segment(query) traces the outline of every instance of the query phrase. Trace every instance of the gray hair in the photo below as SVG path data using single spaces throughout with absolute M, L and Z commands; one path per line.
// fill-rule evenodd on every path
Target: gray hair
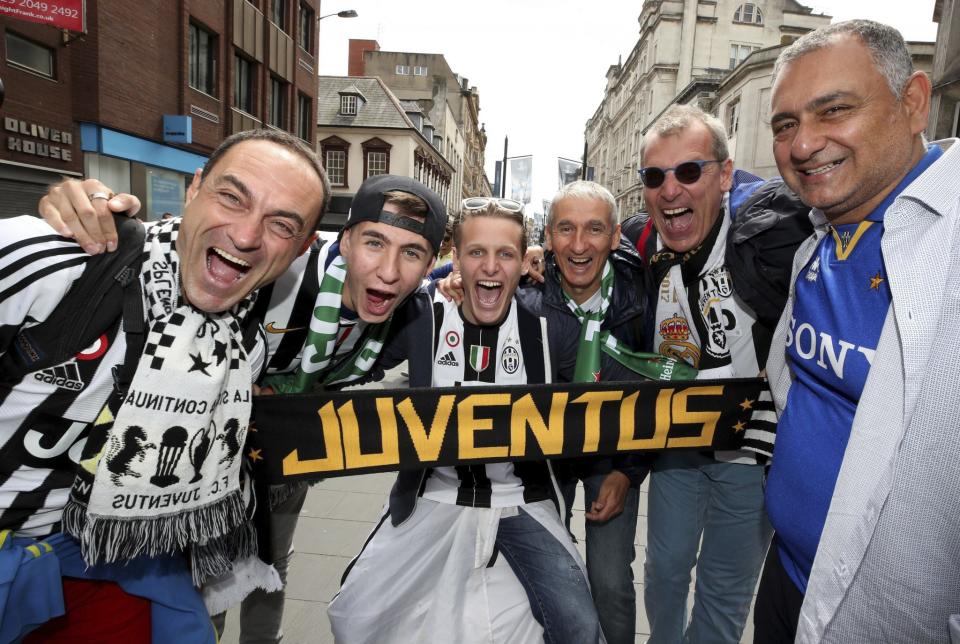
M 871 20 L 855 19 L 826 26 L 804 35 L 780 53 L 775 64 L 773 74 L 773 86 L 786 65 L 808 54 L 832 45 L 835 37 L 849 35 L 857 37 L 867 48 L 877 70 L 886 80 L 895 97 L 900 98 L 908 80 L 914 71 L 913 62 L 902 35 L 895 28 Z
M 729 152 L 725 127 L 719 119 L 705 112 L 695 105 L 673 104 L 665 111 L 650 128 L 641 143 L 640 150 L 641 164 L 646 149 L 648 137 L 652 134 L 662 137 L 677 134 L 685 130 L 695 123 L 700 123 L 708 129 L 712 139 L 712 150 L 716 160 L 723 161 L 729 159 Z
M 607 208 L 612 226 L 619 224 L 619 217 L 615 200 L 611 192 L 601 185 L 592 181 L 578 180 L 562 186 L 552 199 L 546 222 L 547 229 L 551 226 L 556 205 L 567 198 L 590 199 L 602 202 Z

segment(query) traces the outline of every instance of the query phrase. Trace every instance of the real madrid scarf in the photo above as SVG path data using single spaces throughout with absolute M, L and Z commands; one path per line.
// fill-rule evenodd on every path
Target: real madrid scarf
M 318 381 L 325 385 L 343 384 L 361 378 L 372 368 L 383 346 L 384 340 L 389 329 L 389 320 L 381 324 L 371 325 L 361 348 L 353 352 L 338 365 L 331 366 L 336 350 L 343 290 L 347 267 L 341 255 L 337 255 L 328 266 L 319 285 L 319 291 L 299 367 L 293 374 L 274 376 L 266 381 L 277 393 L 296 393 L 307 392 Z
M 64 529 L 80 540 L 83 556 L 88 563 L 124 561 L 142 555 L 153 556 L 190 550 L 195 581 L 229 569 L 229 560 L 256 552 L 255 537 L 246 522 L 245 506 L 239 485 L 241 454 L 251 413 L 251 372 L 242 343 L 241 323 L 254 301 L 251 295 L 225 313 L 205 313 L 194 308 L 181 297 L 178 253 L 174 250 L 180 223 L 177 218 L 153 226 L 147 231 L 141 276 L 148 333 L 144 349 L 128 391 L 123 395 L 115 393 L 92 427 L 64 515 Z
M 614 273 L 609 258 L 605 263 L 601 277 L 600 288 L 601 303 L 597 310 L 585 311 L 564 292 L 564 297 L 569 308 L 581 323 L 581 335 L 577 353 L 574 377 L 574 382 L 592 382 L 599 381 L 601 376 L 601 350 L 629 369 L 642 376 L 652 380 L 693 380 L 696 376 L 696 369 L 674 358 L 650 353 L 636 352 L 621 344 L 617 340 L 608 330 L 601 330 L 601 325 L 609 309 L 614 279 Z

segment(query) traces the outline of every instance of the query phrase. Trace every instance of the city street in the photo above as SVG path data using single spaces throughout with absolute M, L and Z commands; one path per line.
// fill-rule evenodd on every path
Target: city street
M 333 640 L 326 614 L 327 604 L 337 591 L 342 574 L 352 557 L 357 553 L 379 517 L 394 477 L 392 473 L 328 479 L 314 486 L 310 491 L 302 511 L 295 538 L 295 553 L 289 576 L 283 627 L 285 644 L 332 644 Z M 637 599 L 637 641 L 642 643 L 649 631 L 643 608 L 643 565 L 646 536 L 647 486 L 645 482 L 641 493 L 636 544 L 637 557 L 633 565 Z M 579 489 L 574 508 L 573 531 L 578 540 L 582 541 L 584 532 L 584 513 L 582 489 Z M 237 644 L 239 635 L 238 609 L 229 612 L 222 644 Z M 380 387 L 399 387 L 407 384 L 400 374 L 403 366 L 392 372 Z M 752 642 L 752 611 L 742 642 Z

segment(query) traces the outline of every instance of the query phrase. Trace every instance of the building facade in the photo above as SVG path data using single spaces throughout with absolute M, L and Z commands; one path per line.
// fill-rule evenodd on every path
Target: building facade
M 639 18 L 639 38 L 627 58 L 608 68 L 604 98 L 585 128 L 587 173 L 615 194 L 621 215 L 627 217 L 642 208 L 642 192 L 637 171 L 641 137 L 668 105 L 683 96 L 682 102 L 695 101 L 710 110 L 717 84 L 753 52 L 791 42 L 802 34 L 830 23 L 830 17 L 816 14 L 794 0 L 714 0 L 644 0 Z
M 490 187 L 484 173 L 484 155 L 487 139 L 485 131 L 479 119 L 479 91 L 466 79 L 453 72 L 442 55 L 404 52 L 381 51 L 377 42 L 370 40 L 350 40 L 348 67 L 350 75 L 377 77 L 402 101 L 416 101 L 435 128 L 432 135 L 441 137 L 440 149 L 456 170 L 453 180 L 454 192 L 460 198 L 490 194 Z
M 7 93 L 2 107 L 4 140 L 0 144 L 0 217 L 32 212 L 49 185 L 68 175 L 97 178 L 118 191 L 132 192 L 144 202 L 143 216 L 152 220 L 167 212 L 179 214 L 192 175 L 226 136 L 242 130 L 268 126 L 293 132 L 312 145 L 315 136 L 317 48 L 316 23 L 320 0 L 100 0 L 86 3 L 85 33 L 64 32 L 52 26 L 0 17 L 2 57 L 0 75 Z
M 931 75 L 933 86 L 933 93 L 930 118 L 927 133 L 929 139 L 936 140 L 960 135 L 960 4 L 955 0 L 936 0 L 933 19 L 938 25 L 936 48 Z
M 407 176 L 421 181 L 439 194 L 451 213 L 459 204 L 458 192 L 454 182 L 455 168 L 443 153 L 451 149 L 441 144 L 434 126 L 417 101 L 400 101 L 379 78 L 322 76 L 319 80 L 317 146 L 330 180 L 332 189 L 331 206 L 322 223 L 323 229 L 338 230 L 346 220 L 352 198 L 360 184 L 368 177 L 380 174 L 391 174 Z
M 779 175 L 772 152 L 773 138 L 770 126 L 770 104 L 774 63 L 786 44 L 753 52 L 720 82 L 706 87 L 714 97 L 704 106 L 723 121 L 728 135 L 730 154 L 737 168 L 749 171 L 763 178 L 769 178 Z M 929 73 L 932 68 L 934 59 L 934 42 L 907 42 L 916 69 Z M 677 102 L 688 103 L 697 97 L 691 95 L 677 97 Z

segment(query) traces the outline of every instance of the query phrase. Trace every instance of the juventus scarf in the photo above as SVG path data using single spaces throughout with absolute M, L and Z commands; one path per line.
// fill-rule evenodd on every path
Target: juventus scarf
M 240 324 L 252 305 L 253 295 L 242 301 L 228 313 L 203 313 L 181 299 L 178 256 L 174 247 L 181 222 L 172 219 L 149 228 L 145 242 L 146 259 L 141 273 L 148 332 L 145 347 L 128 391 L 122 396 L 115 394 L 97 419 L 86 442 L 64 517 L 65 530 L 80 540 L 84 558 L 90 564 L 121 561 L 138 556 L 182 552 L 191 546 L 194 581 L 228 570 L 230 559 L 256 553 L 255 537 L 246 524 L 245 507 L 239 484 L 241 455 L 251 411 L 251 375 L 242 341 Z
M 767 383 L 763 379 L 702 380 L 686 383 L 644 381 L 537 385 L 490 385 L 480 389 L 457 387 L 391 390 L 366 390 L 257 398 L 253 411 L 257 430 L 251 433 L 245 454 L 259 476 L 274 484 L 364 473 L 511 461 L 535 460 L 674 449 L 738 449 Z
M 270 377 L 266 383 L 278 393 L 294 393 L 308 391 L 323 375 L 322 384 L 327 385 L 342 384 L 358 379 L 367 373 L 376 361 L 389 327 L 389 321 L 371 326 L 363 345 L 358 351 L 354 351 L 342 364 L 329 368 L 336 350 L 343 288 L 346 275 L 346 266 L 342 256 L 337 255 L 327 268 L 319 286 L 319 292 L 299 368 L 293 374 Z
M 600 289 L 601 305 L 597 311 L 585 311 L 564 292 L 564 296 L 568 306 L 581 323 L 581 335 L 576 358 L 574 382 L 590 382 L 599 381 L 601 376 L 601 350 L 632 371 L 651 380 L 691 380 L 696 378 L 696 370 L 685 363 L 674 358 L 650 353 L 636 352 L 618 343 L 617 339 L 607 330 L 600 330 L 610 304 L 614 278 L 612 266 L 609 259 L 605 263 L 601 277 Z

